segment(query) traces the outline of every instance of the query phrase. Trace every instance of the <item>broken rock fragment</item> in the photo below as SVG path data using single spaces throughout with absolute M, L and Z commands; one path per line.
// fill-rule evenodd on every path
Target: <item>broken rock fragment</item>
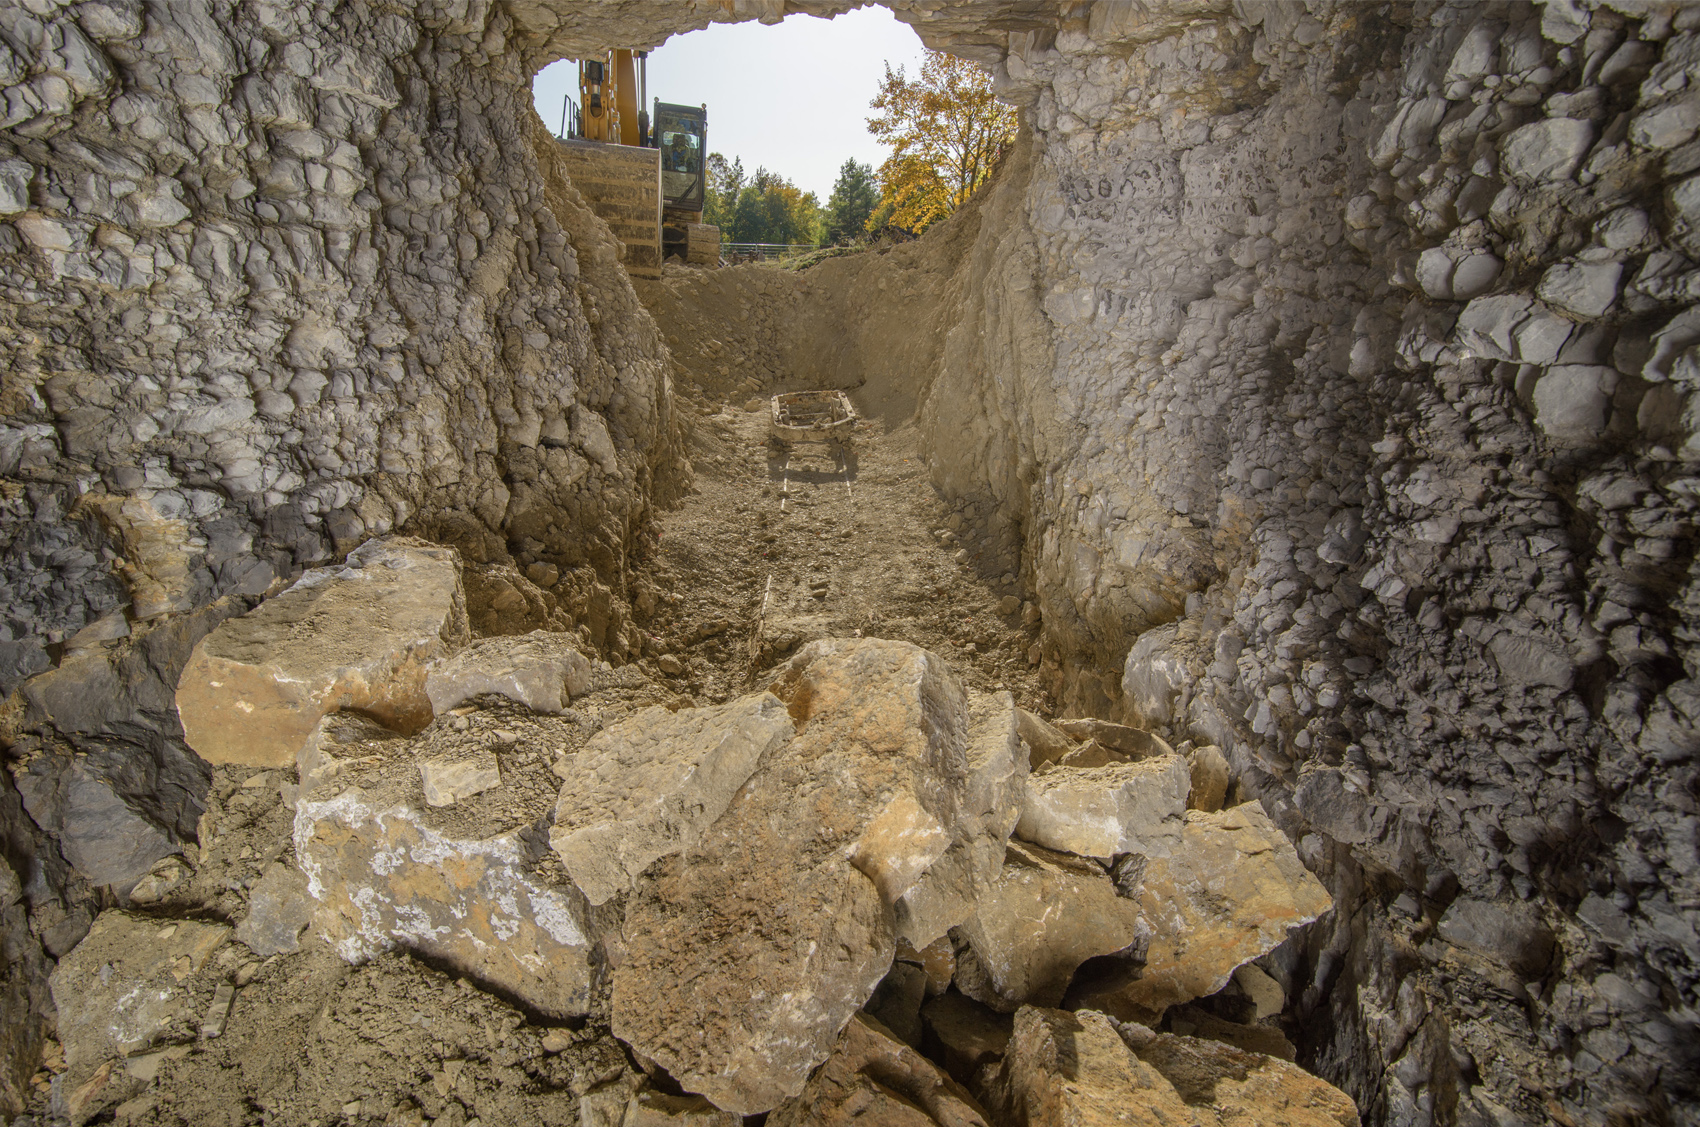
M 767 1119 L 771 1127 L 827 1127 L 856 1124 L 926 1127 L 986 1127 L 984 1113 L 966 1090 L 873 1019 L 859 1014 L 845 1029 L 831 1055 L 799 1095 L 776 1108 Z
M 399 731 L 417 731 L 432 720 L 432 705 L 424 689 L 429 664 L 465 642 L 468 626 L 456 552 L 419 541 L 399 538 L 369 541 L 350 554 L 343 565 L 310 570 L 285 591 L 241 617 L 225 621 L 197 644 L 177 684 L 176 705 L 188 744 L 207 761 L 276 768 L 290 766 L 322 716 L 337 710 L 356 709 Z
M 425 677 L 425 691 L 437 716 L 480 694 L 498 694 L 542 713 L 561 713 L 570 698 L 589 691 L 592 671 L 589 660 L 582 655 L 570 635 L 537 630 L 524 635 L 478 639 L 430 668 Z
M 438 757 L 419 762 L 419 770 L 426 804 L 435 807 L 446 807 L 500 785 L 502 780 L 496 755 L 487 747 L 467 748 L 464 754 Z
M 1167 856 L 1150 858 L 1145 867 L 1138 903 L 1153 930 L 1142 976 L 1102 1003 L 1134 1018 L 1161 1013 L 1167 1007 L 1218 992 L 1241 965 L 1267 952 L 1286 939 L 1290 929 L 1314 920 L 1331 907 L 1331 898 L 1318 880 L 1304 868 L 1291 844 L 1256 801 L 1211 814 L 1189 811 L 1179 845 Z
M 629 887 L 636 876 L 661 857 L 691 846 L 720 815 L 765 755 L 792 736 L 793 725 L 782 701 L 764 692 L 717 707 L 674 711 L 653 706 L 597 734 L 561 768 L 564 775 L 549 841 L 574 880 L 592 904 L 601 904 Z
M 80 1122 L 111 1097 L 105 1090 L 114 1072 L 106 1062 L 142 1050 L 164 1035 L 192 1037 L 213 991 L 194 980 L 210 957 L 231 934 L 228 926 L 191 920 L 161 921 L 114 910 L 102 913 L 79 945 L 61 959 L 49 982 L 58 1016 L 58 1036 L 65 1049 L 66 1067 L 62 1088 L 72 1122 Z
M 299 936 L 311 921 L 314 902 L 308 890 L 306 877 L 294 866 L 273 862 L 250 891 L 248 914 L 235 928 L 235 938 L 263 958 L 299 950 Z
M 534 872 L 535 848 L 518 818 L 457 811 L 454 822 L 427 806 L 410 741 L 349 714 L 327 716 L 311 741 L 311 762 L 304 762 L 294 827 L 295 854 L 317 904 L 314 928 L 350 963 L 399 947 L 437 959 L 460 972 L 506 992 L 550 1017 L 566 1018 L 586 1013 L 592 978 L 584 902 L 574 888 L 548 885 Z
M 1120 952 L 1148 934 L 1137 903 L 1119 896 L 1109 876 L 1095 862 L 1011 840 L 1001 878 L 981 900 L 976 914 L 958 930 L 968 948 L 959 954 L 957 985 L 965 994 L 997 1010 L 1010 1013 L 1024 1004 L 1054 1005 L 1061 1001 L 1077 968 L 1089 958 Z
M 1128 852 L 1152 856 L 1167 854 L 1180 839 L 1192 777 L 1185 758 L 1173 753 L 1128 763 L 1085 768 L 1056 765 L 1030 776 L 1016 835 L 1054 850 L 1105 859 Z
M 738 1114 L 757 1114 L 801 1093 L 809 1074 L 831 1051 L 842 1029 L 887 974 L 895 949 L 895 906 L 960 839 L 985 832 L 969 746 L 969 712 L 962 688 L 938 656 L 903 642 L 835 639 L 812 643 L 776 672 L 770 689 L 784 704 L 797 733 L 773 751 L 693 847 L 660 860 L 637 882 L 626 909 L 623 961 L 613 974 L 612 1025 L 616 1036 L 666 1069 L 682 1087 Z
M 1007 1055 L 990 1088 L 991 1110 L 1005 1121 L 1033 1127 L 1087 1127 L 1100 1124 L 1139 1127 L 1258 1125 L 1262 1127 L 1358 1127 L 1356 1106 L 1347 1095 L 1290 1063 L 1214 1042 L 1153 1032 L 1140 1025 L 1119 1026 L 1104 1014 L 1088 1011 L 1074 1013 L 1025 1006 L 1016 1016 Z

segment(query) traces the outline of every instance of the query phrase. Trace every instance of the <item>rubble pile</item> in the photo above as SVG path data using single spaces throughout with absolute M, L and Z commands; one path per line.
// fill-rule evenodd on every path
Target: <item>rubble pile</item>
M 544 633 L 466 641 L 454 552 L 398 538 L 372 542 L 200 640 L 179 689 L 186 730 L 259 775 L 286 813 L 235 927 L 107 910 L 52 975 L 65 1061 L 54 1102 L 74 1125 L 144 1096 L 149 1062 L 168 1059 L 186 1077 L 244 999 L 238 982 L 266 960 L 306 960 L 327 949 L 353 967 L 402 951 L 518 1006 L 531 1023 L 618 1042 L 634 1065 L 581 1093 L 580 1122 L 721 1122 L 765 1112 L 777 1123 L 849 1122 L 869 1114 L 942 1125 L 1132 1121 L 1150 1087 L 1178 1107 L 1219 1086 L 1248 1109 L 1279 1108 L 1291 1124 L 1356 1123 L 1350 1099 L 1281 1059 L 1163 1032 L 1164 1011 L 1215 995 L 1331 904 L 1255 801 L 1206 812 L 1192 807 L 1189 757 L 1135 730 L 1093 721 L 1054 726 L 1000 694 L 966 690 L 942 658 L 912 644 L 869 638 L 810 642 L 748 694 L 714 706 L 630 701 L 590 722 L 579 708 L 617 678 Z M 1089 1052 L 1061 1059 L 1057 1029 L 1096 1030 Z M 447 562 L 440 585 L 384 583 Z M 296 746 L 281 779 L 271 777 L 282 741 Z M 209 679 L 196 671 L 216 659 L 234 670 Z M 424 712 L 366 705 L 408 699 Z M 242 705 L 270 701 L 285 720 Z

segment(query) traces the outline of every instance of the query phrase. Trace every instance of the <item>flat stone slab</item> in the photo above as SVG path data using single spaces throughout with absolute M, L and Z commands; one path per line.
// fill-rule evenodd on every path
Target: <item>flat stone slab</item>
M 356 963 L 397 947 L 424 954 L 513 996 L 546 1015 L 562 1019 L 586 1014 L 594 978 L 585 904 L 575 888 L 548 884 L 535 872 L 536 848 L 527 837 L 531 822 L 513 818 L 502 832 L 486 832 L 502 824 L 497 818 L 434 812 L 425 803 L 416 753 L 417 740 L 400 737 L 353 715 L 325 717 L 302 758 L 302 785 L 293 830 L 296 858 L 316 902 L 313 927 L 348 962 Z
M 549 842 L 591 904 L 599 905 L 623 891 L 655 860 L 691 846 L 722 813 L 765 755 L 793 736 L 793 723 L 781 700 L 764 692 L 719 706 L 671 712 L 663 707 L 650 707 L 596 735 L 562 766 L 563 780 Z
M 1085 768 L 1053 764 L 1029 777 L 1016 833 L 1019 837 L 1054 850 L 1106 859 L 1125 853 L 1139 853 L 1147 856 L 1166 855 L 1180 840 L 1191 784 L 1191 771 L 1183 756 L 1171 753 L 1133 762 Z
M 177 684 L 176 703 L 188 745 L 209 762 L 274 768 L 290 766 L 322 716 L 338 710 L 358 710 L 401 732 L 414 732 L 428 724 L 434 714 L 424 686 L 429 665 L 465 642 L 468 629 L 458 556 L 453 550 L 401 538 L 369 541 L 348 555 L 345 565 L 309 570 L 288 589 L 241 617 L 225 621 L 197 644 Z
M 537 630 L 524 635 L 479 639 L 428 668 L 424 689 L 435 714 L 441 715 L 480 694 L 498 694 L 541 713 L 561 713 L 571 697 L 585 694 L 591 687 L 592 668 L 570 635 Z

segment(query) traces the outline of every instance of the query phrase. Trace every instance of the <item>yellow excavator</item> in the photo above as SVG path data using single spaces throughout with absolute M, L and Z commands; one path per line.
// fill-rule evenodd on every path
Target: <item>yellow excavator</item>
M 695 107 L 653 101 L 653 115 L 643 107 L 647 90 L 647 51 L 616 49 L 578 61 L 580 99 L 575 107 L 569 95 L 563 108 L 562 143 L 568 154 L 572 179 L 594 211 L 610 224 L 625 245 L 625 266 L 634 276 L 658 278 L 662 261 L 673 256 L 690 263 L 711 264 L 719 262 L 719 230 L 701 223 L 706 189 L 706 105 Z

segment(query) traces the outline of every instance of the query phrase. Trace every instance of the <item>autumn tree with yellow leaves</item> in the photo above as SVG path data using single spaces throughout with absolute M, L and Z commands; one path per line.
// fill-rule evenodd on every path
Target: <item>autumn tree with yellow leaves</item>
M 868 120 L 869 132 L 893 146 L 893 155 L 880 167 L 881 205 L 869 220 L 870 231 L 887 225 L 915 234 L 957 210 L 990 175 L 1000 156 L 1017 135 L 1016 111 L 995 101 L 989 77 L 975 64 L 929 49 L 915 79 L 887 64 L 879 93 L 870 105 L 881 114 Z

